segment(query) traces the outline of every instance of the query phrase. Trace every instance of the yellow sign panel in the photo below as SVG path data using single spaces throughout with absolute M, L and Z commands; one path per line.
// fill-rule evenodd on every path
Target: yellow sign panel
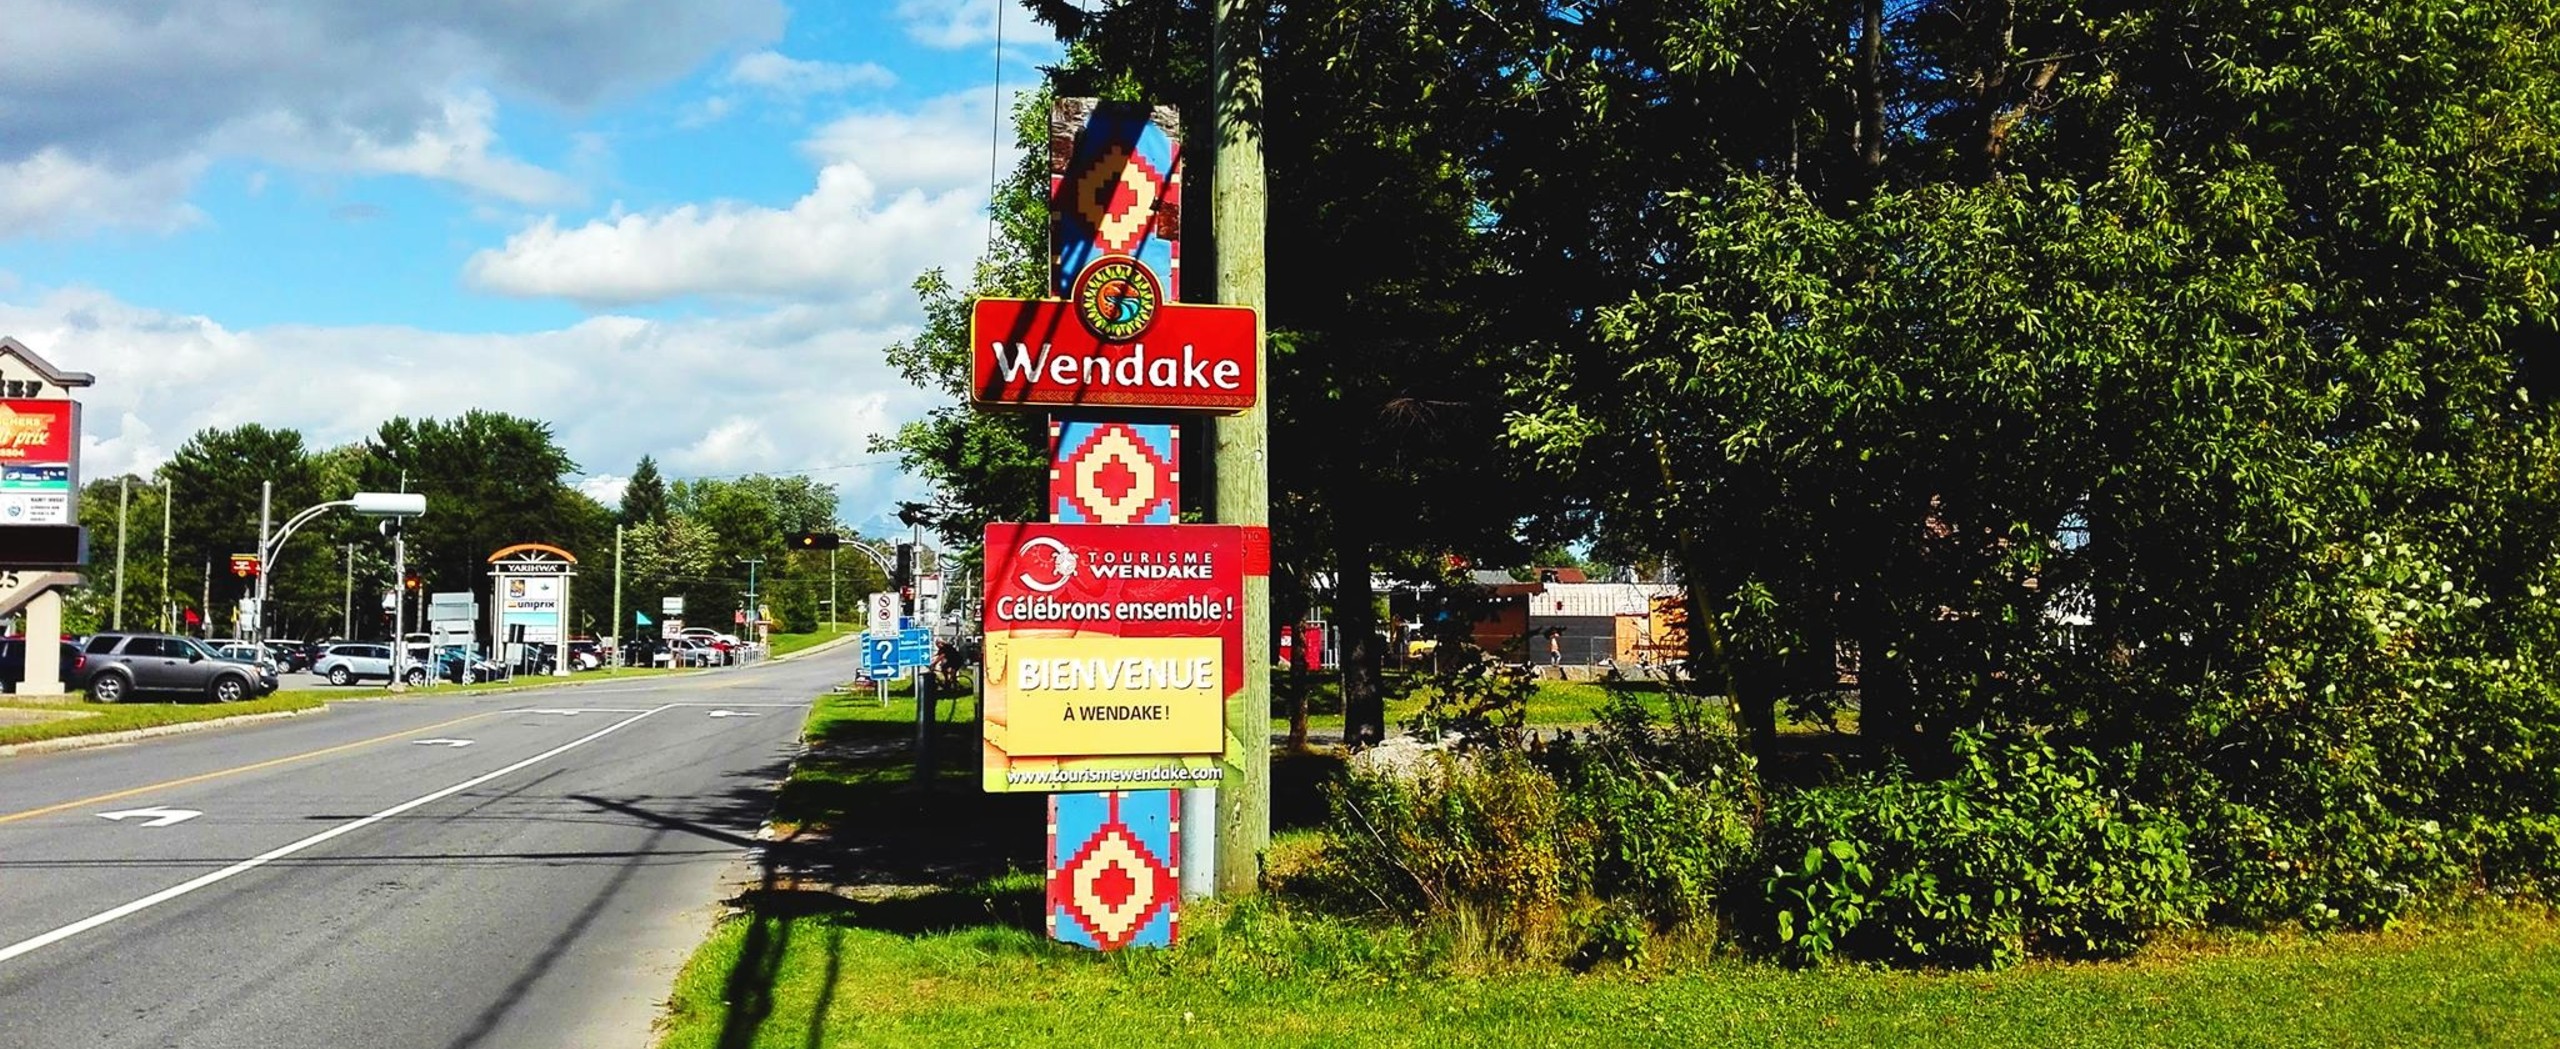
M 1015 637 L 1000 645 L 990 638 L 988 666 L 990 692 L 1002 691 L 1003 731 L 998 746 L 1013 756 L 1211 755 L 1223 751 L 1223 665 L 1218 638 Z

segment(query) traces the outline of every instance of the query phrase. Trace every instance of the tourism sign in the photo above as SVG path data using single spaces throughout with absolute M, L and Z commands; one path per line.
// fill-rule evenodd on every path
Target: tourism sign
M 1233 412 L 1252 408 L 1259 395 L 1258 317 L 1251 308 L 1160 301 L 1141 269 L 1131 268 L 1112 281 L 1090 271 L 1077 299 L 979 299 L 972 305 L 973 401 L 982 406 L 1096 406 Z
M 1082 525 L 998 523 L 986 528 L 984 786 L 989 792 L 1217 786 L 1223 776 L 1226 701 L 1243 683 L 1241 600 L 1246 550 L 1244 528 L 1213 525 Z

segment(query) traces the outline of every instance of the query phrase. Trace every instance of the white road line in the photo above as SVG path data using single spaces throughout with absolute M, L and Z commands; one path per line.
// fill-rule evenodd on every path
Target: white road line
M 805 708 L 811 705 L 807 702 L 785 703 L 751 703 L 675 702 L 666 705 L 673 707 L 719 707 L 737 709 L 761 709 L 768 708 L 791 709 Z
M 548 751 L 361 818 L 340 825 L 100 913 L 0 949 L 0 963 L 107 924 L 321 844 L 325 842 L 521 770 L 594 741 L 668 708 L 659 706 Z

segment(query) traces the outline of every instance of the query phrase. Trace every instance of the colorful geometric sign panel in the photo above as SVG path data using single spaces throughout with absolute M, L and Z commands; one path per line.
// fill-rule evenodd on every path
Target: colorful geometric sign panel
M 1239 606 L 1248 553 L 1246 528 L 1215 525 L 997 524 L 985 531 L 985 691 L 982 786 L 989 791 L 1119 790 L 1218 786 L 1223 778 L 1225 700 L 1241 689 L 1244 674 Z
M 1053 421 L 1051 427 L 1050 501 L 1052 522 L 1071 524 L 1174 524 L 1179 504 L 1179 426 L 1169 423 Z
M 1058 100 L 1052 108 L 1050 136 L 1053 295 L 1072 298 L 1072 285 L 1088 266 L 1109 255 L 1133 258 L 1151 273 L 1167 301 L 1179 301 L 1182 157 L 1178 113 L 1173 107 L 1075 98 Z
M 1109 792 L 1053 794 L 1049 803 L 1046 911 L 1050 936 L 1057 941 L 1107 951 L 1133 946 L 1170 947 L 1179 936 L 1180 793 L 1173 791 Z

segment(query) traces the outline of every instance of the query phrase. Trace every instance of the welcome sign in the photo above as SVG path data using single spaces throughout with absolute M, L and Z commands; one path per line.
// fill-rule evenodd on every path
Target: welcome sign
M 1241 598 L 1246 552 L 1244 528 L 1212 525 L 1080 525 L 999 523 L 986 527 L 984 788 L 993 792 L 1216 786 L 1226 742 L 1224 704 L 1243 684 Z

